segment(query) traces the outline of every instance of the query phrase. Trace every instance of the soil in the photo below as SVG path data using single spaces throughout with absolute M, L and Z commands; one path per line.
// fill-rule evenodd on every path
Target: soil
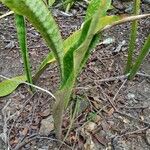
M 106 79 L 123 75 L 127 56 L 130 28 L 130 23 L 126 23 L 112 28 L 103 33 L 103 40 L 109 38 L 115 39 L 115 42 L 109 45 L 99 44 L 92 53 L 85 67 L 79 77 L 76 87 L 75 87 L 71 103 L 72 104 L 73 100 L 80 99 L 83 103 L 81 101 L 81 110 L 79 111 L 71 131 L 63 146 L 60 149 L 60 143 L 55 137 L 54 130 L 47 136 L 39 135 L 39 130 L 41 125 L 41 121 L 52 114 L 51 112 L 54 101 L 51 96 L 38 90 L 35 94 L 30 93 L 29 88 L 25 85 L 19 86 L 16 91 L 9 95 L 0 99 L 0 150 L 15 149 L 30 150 L 67 149 L 103 149 L 126 150 L 150 150 L 150 135 L 149 131 L 150 125 L 150 76 L 145 76 L 137 75 L 132 81 L 127 81 L 123 78 L 106 81 L 102 79 Z M 14 18 L 13 16 L 8 16 L 0 20 L 0 74 L 7 77 L 12 77 L 23 74 L 23 65 L 20 54 L 17 39 Z M 85 12 L 83 6 L 76 4 L 71 10 L 71 16 L 67 16 L 62 13 L 58 9 L 54 9 L 53 12 L 61 30 L 62 35 L 64 39 L 81 26 Z M 32 68 L 33 73 L 49 51 L 40 36 L 27 21 L 27 31 L 29 52 L 31 60 Z M 55 93 L 59 85 L 59 79 L 58 70 L 55 64 L 51 64 L 42 75 L 36 84 L 41 87 Z M 146 38 L 150 32 L 150 18 L 140 19 L 135 55 L 135 59 L 138 54 Z M 111 14 L 117 14 L 128 13 L 126 10 L 132 2 L 125 3 L 116 2 L 116 8 L 109 12 Z M 148 55 L 143 63 L 139 72 L 145 74 L 150 74 L 150 55 Z M 65 134 L 69 124 L 69 117 L 68 113 L 64 113 L 63 133 Z M 141 13 L 149 13 L 149 4 L 142 4 Z M 0 4 L 0 13 L 4 13 L 8 10 L 4 6 Z M 89 132 L 89 128 L 91 124 L 95 126 L 93 130 Z M 122 45 L 119 51 L 116 51 L 121 44 Z

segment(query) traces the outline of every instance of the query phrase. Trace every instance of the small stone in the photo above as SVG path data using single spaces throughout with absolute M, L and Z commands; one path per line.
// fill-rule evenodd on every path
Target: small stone
M 143 0 L 143 3 L 150 4 L 150 0 Z
M 130 93 L 127 95 L 128 99 L 134 99 L 135 98 L 135 94 L 131 93 Z
M 107 45 L 111 44 L 115 42 L 115 39 L 113 38 L 109 38 L 105 39 L 102 43 L 102 44 Z
M 113 52 L 117 53 L 121 51 L 123 46 L 127 43 L 126 42 L 124 39 L 123 41 L 119 43 L 119 44 L 115 50 Z
M 90 122 L 85 125 L 85 130 L 90 132 L 94 130 L 96 127 L 96 123 L 92 122 Z
M 150 145 L 150 130 L 149 128 L 146 132 L 146 139 L 149 145 Z
M 39 133 L 42 135 L 48 136 L 53 129 L 54 131 L 54 121 L 52 115 L 48 117 L 49 118 L 44 119 L 41 121 L 41 125 Z
M 10 41 L 5 47 L 7 49 L 11 49 L 15 47 L 15 42 L 14 41 Z
M 126 7 L 125 12 L 128 13 L 132 13 L 133 7 L 132 3 L 131 5 L 130 3 L 128 7 Z

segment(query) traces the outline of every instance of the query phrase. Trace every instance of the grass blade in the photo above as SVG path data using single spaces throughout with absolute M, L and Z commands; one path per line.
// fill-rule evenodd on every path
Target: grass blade
M 21 51 L 21 53 L 23 61 L 24 67 L 24 71 L 26 75 L 27 81 L 28 82 L 31 84 L 33 83 L 32 80 L 31 67 L 30 69 L 29 55 L 27 47 L 26 34 L 26 29 L 24 17 L 20 15 L 15 14 L 16 25 L 18 38 L 19 44 Z M 30 86 L 30 88 L 33 92 L 34 90 L 34 88 Z
M 131 32 L 129 46 L 128 55 L 126 67 L 125 72 L 126 74 L 129 73 L 130 69 L 131 71 L 133 57 L 133 53 L 135 48 L 136 40 L 138 25 L 138 20 L 136 20 L 132 22 L 131 27 Z M 134 0 L 134 15 L 138 15 L 140 12 L 140 1 L 142 0 Z
M 136 60 L 136 61 L 131 70 L 129 75 L 129 79 L 131 79 L 135 76 L 139 69 L 141 64 L 142 64 L 143 61 L 146 56 L 150 51 L 150 33 L 146 41 L 145 42 L 143 47 L 139 55 Z

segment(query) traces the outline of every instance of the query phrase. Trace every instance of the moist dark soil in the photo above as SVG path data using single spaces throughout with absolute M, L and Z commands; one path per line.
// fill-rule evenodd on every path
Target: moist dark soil
M 64 137 L 70 124 L 69 111 L 74 101 L 79 99 L 81 102 L 80 110 L 77 115 L 67 139 L 61 147 L 62 141 L 61 142 L 56 139 L 54 129 L 47 135 L 39 135 L 42 120 L 48 117 L 52 114 L 52 108 L 54 100 L 51 96 L 46 93 L 39 91 L 33 94 L 30 91 L 28 86 L 24 85 L 20 85 L 13 93 L 8 96 L 0 98 L 0 150 L 13 149 L 25 150 L 72 149 L 84 149 L 91 150 L 96 149 L 133 150 L 150 150 L 150 95 L 150 55 L 147 56 L 144 61 L 139 72 L 143 74 L 137 75 L 133 80 L 128 81 L 124 78 L 116 78 L 123 75 L 126 62 L 129 39 L 130 27 L 130 23 L 124 23 L 126 24 L 116 26 L 108 30 L 103 33 L 102 40 L 109 38 L 116 40 L 112 43 L 107 45 L 99 44 L 93 51 L 85 67 L 79 77 L 76 85 L 74 89 L 71 103 L 68 109 L 64 115 L 63 128 Z M 20 54 L 15 27 L 14 16 L 8 16 L 0 20 L 0 75 L 2 75 L 9 78 L 23 74 L 23 63 Z M 58 9 L 53 9 L 53 13 L 60 27 L 63 38 L 67 38 L 72 32 L 80 28 L 85 12 L 83 5 L 77 4 L 71 9 L 71 15 L 67 15 L 63 13 Z M 27 22 L 27 29 L 28 45 L 31 61 L 33 74 L 34 74 L 38 66 L 49 51 L 44 42 L 37 31 Z M 36 85 L 55 93 L 55 92 L 59 86 L 59 74 L 56 64 L 51 64 L 37 81 Z M 140 19 L 135 55 L 136 58 L 146 38 L 150 32 L 150 18 Z M 127 9 L 133 3 L 129 2 L 120 3 L 118 0 L 115 4 L 116 7 L 108 13 L 113 14 L 131 13 Z M 149 13 L 149 4 L 142 4 L 141 13 Z M 0 4 L 0 13 L 3 14 L 9 10 Z M 0 81 L 5 80 L 0 77 Z

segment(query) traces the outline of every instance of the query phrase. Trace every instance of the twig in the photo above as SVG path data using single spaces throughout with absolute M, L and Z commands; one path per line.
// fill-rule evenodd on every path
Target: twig
M 76 115 L 79 108 L 79 101 L 77 100 L 75 104 L 75 107 L 73 111 L 72 118 L 70 120 L 70 124 L 66 134 L 63 140 L 64 143 L 67 138 L 70 132 L 74 122 L 75 118 Z M 61 148 L 63 144 L 62 144 L 59 149 Z
M 113 139 L 120 138 L 124 136 L 130 135 L 137 134 L 146 130 L 149 129 L 150 126 L 148 126 L 134 131 L 128 132 L 124 134 L 114 137 Z
M 106 82 L 118 80 L 123 79 L 127 79 L 128 75 L 122 75 L 120 76 L 112 77 L 104 79 L 98 80 L 94 80 L 97 81 L 102 82 Z
M 148 74 L 138 72 L 136 75 L 142 76 L 148 78 L 150 78 L 150 75 Z
M 121 137 L 128 135 L 136 134 L 140 132 L 142 132 L 148 129 L 150 126 L 147 126 L 147 127 L 136 130 L 131 132 L 127 132 L 127 133 L 121 135 Z
M 128 114 L 122 112 L 118 110 L 115 112 L 123 116 L 127 117 L 136 121 L 144 124 L 150 126 L 150 123 L 142 120 L 138 118 L 136 118 Z
M 120 87 L 119 89 L 112 100 L 114 102 L 120 91 L 123 87 L 127 81 L 127 78 Z
M 98 32 L 98 33 L 113 27 L 114 26 L 119 25 L 123 23 L 135 20 L 141 19 L 147 17 L 149 17 L 150 15 L 150 14 L 141 14 L 143 15 L 130 16 L 122 19 L 113 23 L 113 24 L 105 26 L 104 28 L 99 31 Z
M 123 106 L 119 106 L 119 108 L 128 109 L 145 109 L 149 107 L 150 106 L 137 106 L 133 107 Z
M 37 139 L 45 139 L 58 142 L 61 143 L 66 146 L 72 150 L 72 148 L 70 146 L 63 142 L 59 140 L 48 137 L 46 137 L 38 135 L 33 135 L 35 136 L 31 136 L 27 138 L 13 149 L 15 150 L 19 150 L 24 146 L 30 142 Z
M 0 16 L 0 20 L 1 19 L 8 16 L 12 14 L 14 14 L 14 12 L 12 11 L 10 11 Z
M 104 91 L 100 86 L 103 96 L 104 95 L 105 96 L 107 101 L 109 101 L 109 102 L 113 108 L 115 112 L 116 109 L 117 111 L 117 109 L 114 103 L 110 98 Z

